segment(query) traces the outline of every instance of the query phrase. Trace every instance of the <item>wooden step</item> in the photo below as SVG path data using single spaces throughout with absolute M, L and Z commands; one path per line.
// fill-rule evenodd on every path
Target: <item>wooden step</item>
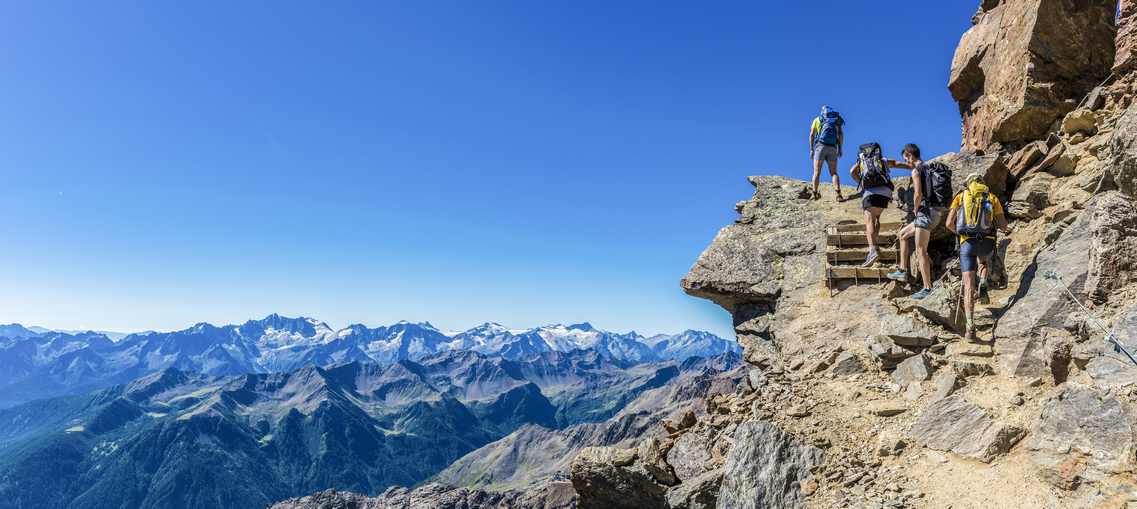
M 827 251 L 827 261 L 832 264 L 834 263 L 851 262 L 863 263 L 867 257 L 869 252 L 868 248 L 861 248 L 859 249 L 848 249 Z M 885 261 L 894 261 L 898 259 L 898 252 L 894 249 L 878 249 L 879 259 Z
M 827 243 L 829 246 L 852 247 L 869 245 L 865 233 L 859 234 L 831 234 L 827 236 Z M 877 240 L 879 245 L 890 245 L 895 243 L 896 239 L 896 234 L 892 233 L 882 233 L 877 235 Z
M 855 233 L 865 234 L 865 227 L 864 223 L 854 223 L 852 224 L 832 225 L 828 227 L 828 234 Z M 897 231 L 902 227 L 902 223 L 898 222 L 882 222 L 880 225 L 880 232 L 886 232 Z
M 830 266 L 826 267 L 824 276 L 828 279 L 861 279 L 883 282 L 889 281 L 887 275 L 896 269 L 888 267 L 878 262 L 877 264 L 869 268 L 854 266 Z

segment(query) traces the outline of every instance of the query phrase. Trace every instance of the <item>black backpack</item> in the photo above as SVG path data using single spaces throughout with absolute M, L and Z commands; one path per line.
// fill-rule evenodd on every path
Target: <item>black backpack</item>
M 890 189 L 895 189 L 889 175 L 889 170 L 886 163 L 883 158 L 880 145 L 874 142 L 861 145 L 859 148 L 858 157 L 861 170 L 861 187 L 865 189 L 882 186 L 886 186 Z
M 947 165 L 937 162 L 923 165 L 924 170 L 921 176 L 923 185 L 922 192 L 925 204 L 931 207 L 948 207 L 952 201 L 954 195 L 952 189 L 952 171 Z

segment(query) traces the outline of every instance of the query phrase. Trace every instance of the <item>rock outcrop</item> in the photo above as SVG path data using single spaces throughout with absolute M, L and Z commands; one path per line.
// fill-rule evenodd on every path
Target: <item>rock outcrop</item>
M 430 483 L 412 491 L 402 487 L 391 487 L 381 495 L 374 498 L 347 492 L 341 492 L 331 489 L 309 496 L 296 498 L 273 504 L 270 509 L 569 509 L 574 507 L 575 496 L 569 483 L 548 483 L 533 492 L 525 493 L 511 492 L 495 493 Z
M 799 440 L 770 424 L 762 421 L 750 421 L 742 424 L 735 435 L 736 446 L 732 449 L 725 466 L 722 486 L 719 493 L 719 507 L 723 509 L 753 509 L 779 507 L 801 507 L 804 498 L 800 482 L 811 477 L 810 470 L 824 462 L 824 452 L 815 447 L 803 444 Z
M 1006 368 L 1017 374 L 1027 376 L 1043 376 L 1048 374 L 1049 357 L 1044 335 L 1039 333 L 1043 327 L 1061 329 L 1070 313 L 1079 309 L 1056 281 L 1043 277 L 1048 271 L 1056 274 L 1082 300 L 1102 302 L 1112 290 L 1129 284 L 1137 274 L 1137 237 L 1134 228 L 1137 223 L 1137 205 L 1132 198 L 1118 192 L 1106 192 L 1091 199 L 1075 221 L 1053 243 L 1040 251 L 1020 290 L 1023 294 L 996 324 L 995 333 L 1000 342 L 1000 358 Z
M 963 35 L 953 60 L 948 88 L 959 105 L 963 127 L 961 150 L 989 150 L 1002 143 L 1045 138 L 1054 121 L 1074 110 L 1080 100 L 1109 75 L 1114 63 L 1116 29 L 1113 24 L 1116 3 L 1105 0 L 1005 0 L 984 2 L 973 20 L 975 25 Z
M 1005 453 L 1023 436 L 1023 430 L 1017 427 L 997 422 L 986 412 L 976 405 L 966 402 L 961 396 L 950 396 L 933 402 L 923 411 L 911 434 L 917 444 L 935 449 L 953 452 L 964 458 L 988 462 Z
M 652 475 L 637 459 L 637 449 L 620 449 L 609 447 L 587 447 L 576 456 L 572 466 L 572 484 L 578 496 L 577 505 L 580 509 L 631 508 L 666 507 L 667 502 L 666 495 L 668 488 Z
M 1135 467 L 1134 454 L 1137 449 L 1134 438 L 1134 424 L 1137 420 L 1137 411 L 1126 401 L 1118 398 L 1106 390 L 1071 383 L 1057 388 L 1043 401 L 1039 416 L 1031 428 L 1031 435 L 1024 443 L 1041 476 L 1053 485 L 1072 490 L 1084 481 L 1099 481 L 1107 477 L 1133 472 Z

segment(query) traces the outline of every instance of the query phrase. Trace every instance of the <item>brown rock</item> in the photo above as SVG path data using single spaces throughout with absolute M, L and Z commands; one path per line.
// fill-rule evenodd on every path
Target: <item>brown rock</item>
M 1096 132 L 1096 121 L 1093 111 L 1085 108 L 1071 112 L 1062 120 L 1061 131 L 1065 134 L 1073 134 L 1077 132 L 1083 132 L 1090 136 Z
M 834 362 L 830 370 L 833 373 L 839 375 L 851 375 L 865 372 L 866 368 L 858 356 L 850 352 L 845 352 L 840 354 Z
M 810 412 L 806 406 L 798 404 L 800 405 L 795 405 L 786 410 L 786 415 L 799 418 L 804 417 L 810 415 Z
M 880 334 L 887 336 L 896 344 L 906 346 L 929 346 L 934 342 L 937 332 L 929 326 L 909 317 L 901 315 L 888 315 L 881 321 Z
M 680 429 L 679 423 L 674 420 L 668 419 L 661 419 L 661 424 L 667 433 L 670 434 L 677 433 Z
M 922 382 L 929 379 L 933 369 L 931 364 L 931 360 L 929 356 L 925 354 L 920 354 L 909 358 L 899 364 L 892 375 L 895 381 L 903 387 L 907 388 L 910 384 Z
M 702 474 L 677 486 L 672 487 L 667 493 L 667 499 L 670 509 L 715 509 L 718 495 L 724 476 L 724 469 L 717 469 Z
M 631 451 L 608 447 L 585 447 L 575 458 L 572 465 L 572 484 L 578 495 L 578 508 L 624 508 L 665 507 L 667 487 L 656 482 L 648 472 L 642 469 L 626 468 L 636 457 Z
M 1077 211 L 1066 205 L 1054 205 L 1043 210 L 1042 213 L 1047 222 L 1059 222 L 1063 221 L 1077 212 Z
M 988 364 L 980 362 L 976 362 L 965 360 L 952 360 L 952 366 L 956 373 L 961 377 L 984 376 L 994 375 L 994 369 Z
M 1039 476 L 1048 482 L 1063 489 L 1074 489 L 1084 479 L 1096 479 L 1124 472 L 1131 472 L 1133 468 L 1134 428 L 1131 421 L 1134 409 L 1125 401 L 1119 399 L 1103 390 L 1069 382 L 1056 388 L 1042 401 L 1037 420 L 1031 426 L 1031 434 L 1023 446 L 1038 469 Z
M 967 402 L 960 396 L 956 395 L 934 401 L 921 414 L 911 432 L 912 437 L 918 445 L 940 450 L 949 450 L 964 458 L 973 459 L 987 463 L 1000 455 L 1005 454 L 1023 435 L 1023 429 L 997 422 L 976 405 Z
M 866 340 L 866 345 L 874 361 L 883 369 L 891 369 L 905 359 L 917 354 L 915 350 L 896 344 L 888 335 L 870 335 Z
M 899 403 L 885 402 L 878 403 L 868 408 L 867 410 L 869 414 L 885 417 L 896 415 L 907 411 L 908 408 Z
M 680 419 L 678 424 L 680 429 L 687 429 L 693 427 L 697 422 L 697 418 L 694 413 L 694 412 L 690 410 L 685 410 Z
M 821 360 L 815 360 L 806 363 L 799 369 L 799 373 L 813 374 L 822 372 L 829 366 L 825 361 Z
M 1112 22 L 1116 7 L 1106 2 L 1087 2 L 1076 0 L 1040 0 L 1036 1 L 1003 1 L 977 18 L 976 24 L 964 34 L 954 56 L 948 87 L 959 106 L 963 124 L 962 149 L 987 149 L 991 144 L 1043 138 L 1054 121 L 1072 110 L 1082 98 L 1108 76 L 1114 61 L 1115 29 Z
M 697 433 L 686 433 L 677 440 L 667 455 L 667 462 L 672 467 L 675 474 L 680 480 L 684 482 L 697 476 L 703 472 L 703 464 L 712 459 L 712 445 L 709 440 Z
M 1134 16 L 1137 12 L 1137 4 L 1131 0 L 1123 0 L 1119 2 L 1118 23 L 1118 28 L 1115 40 L 1115 57 L 1112 68 L 1113 75 L 1125 76 L 1137 63 L 1137 23 Z
M 803 494 L 808 497 L 818 490 L 818 485 L 816 481 L 811 478 L 799 481 L 800 487 Z
M 1014 155 L 1008 165 L 1010 177 L 1014 180 L 1018 180 L 1029 170 L 1033 168 L 1036 163 L 1042 160 L 1046 154 L 1043 150 L 1046 147 L 1043 141 L 1030 143 Z

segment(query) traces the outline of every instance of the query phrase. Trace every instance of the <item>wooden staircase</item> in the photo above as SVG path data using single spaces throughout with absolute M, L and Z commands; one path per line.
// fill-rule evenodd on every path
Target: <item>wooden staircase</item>
M 893 270 L 888 266 L 895 263 L 898 257 L 896 244 L 897 232 L 903 224 L 897 222 L 881 222 L 877 238 L 879 259 L 873 267 L 861 267 L 869 252 L 864 223 L 832 225 L 827 228 L 827 243 L 825 277 L 831 290 L 838 279 L 853 279 L 858 285 L 861 278 L 879 283 L 884 282 L 887 274 Z

